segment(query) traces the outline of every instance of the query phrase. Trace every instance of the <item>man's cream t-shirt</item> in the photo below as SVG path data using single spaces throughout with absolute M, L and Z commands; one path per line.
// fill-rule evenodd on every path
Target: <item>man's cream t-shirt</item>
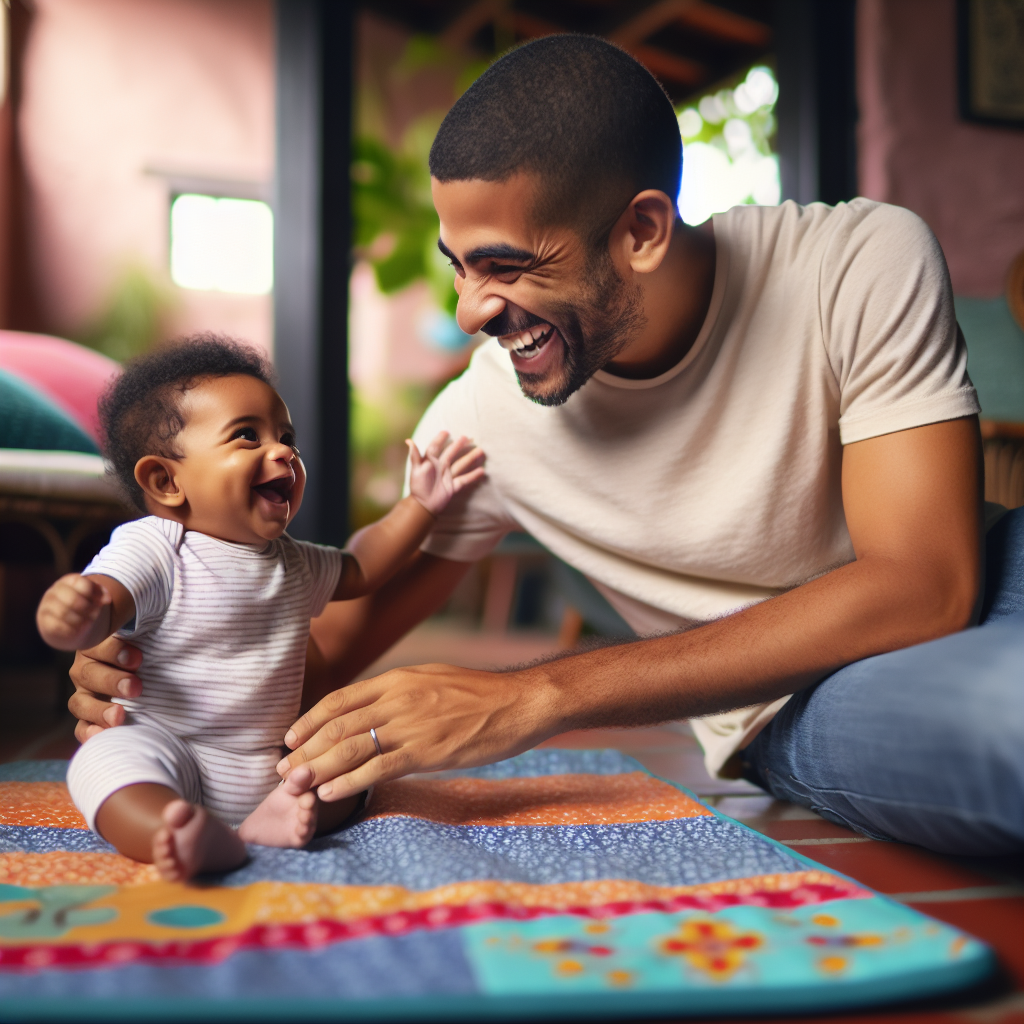
M 843 444 L 980 411 L 966 368 L 967 354 L 956 324 L 948 273 L 938 243 L 923 221 L 904 209 L 859 199 L 848 204 L 736 208 L 714 218 L 717 258 L 712 300 L 705 324 L 686 358 L 656 379 L 628 380 L 600 371 L 560 408 L 538 406 L 522 395 L 508 356 L 494 339 L 479 347 L 465 373 L 446 387 L 424 415 L 414 438 L 421 447 L 441 429 L 472 437 L 486 451 L 487 480 L 449 504 L 423 548 L 460 562 L 483 558 L 508 531 L 525 530 L 556 555 L 588 576 L 638 634 L 652 633 L 720 617 L 785 591 L 855 558 L 840 497 Z M 713 775 L 761 729 L 788 698 L 692 722 Z

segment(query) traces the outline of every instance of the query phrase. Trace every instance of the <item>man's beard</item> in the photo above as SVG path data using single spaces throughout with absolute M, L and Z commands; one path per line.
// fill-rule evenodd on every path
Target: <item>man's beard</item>
M 587 267 L 589 284 L 583 296 L 572 302 L 556 303 L 552 308 L 552 318 L 543 320 L 531 314 L 518 317 L 505 311 L 485 326 L 484 330 L 489 334 L 503 335 L 522 330 L 541 322 L 548 322 L 557 328 L 563 344 L 563 363 L 561 378 L 553 391 L 540 391 L 547 379 L 545 375 L 516 371 L 521 390 L 526 397 L 543 406 L 562 405 L 596 373 L 614 359 L 640 331 L 646 323 L 640 286 L 629 287 L 618 274 L 607 250 L 602 247 Z

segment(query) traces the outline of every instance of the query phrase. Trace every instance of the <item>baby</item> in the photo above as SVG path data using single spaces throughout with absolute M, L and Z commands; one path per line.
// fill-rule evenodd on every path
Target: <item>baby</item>
M 362 797 L 322 805 L 311 790 L 312 772 L 302 767 L 281 783 L 276 771 L 284 733 L 299 714 L 310 620 L 330 602 L 355 598 L 377 589 L 414 554 L 453 495 L 482 476 L 482 451 L 440 433 L 422 455 L 410 441 L 410 493 L 381 520 L 354 534 L 346 551 L 294 540 L 284 533 L 302 501 L 305 476 L 286 406 L 271 384 L 270 369 L 253 350 L 214 337 L 202 335 L 129 363 L 100 404 L 107 454 L 121 483 L 145 517 L 121 526 L 82 573 L 65 575 L 46 592 L 37 612 L 38 629 L 48 644 L 62 650 L 88 649 L 115 632 L 143 651 L 142 696 L 118 700 L 126 709 L 126 724 L 94 736 L 77 752 L 68 769 L 68 789 L 91 827 L 127 856 L 154 864 L 167 881 L 186 880 L 199 872 L 227 870 L 246 860 L 245 842 L 282 847 L 302 847 L 317 833 L 337 828 L 357 807 Z

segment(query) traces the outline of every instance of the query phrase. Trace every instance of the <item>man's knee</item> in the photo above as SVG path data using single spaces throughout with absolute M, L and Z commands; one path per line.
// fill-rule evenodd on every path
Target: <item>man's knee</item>
M 780 795 L 842 815 L 859 830 L 923 843 L 933 848 L 959 852 L 1002 851 L 1024 841 L 1024 703 L 1021 699 L 1021 667 L 1024 663 L 1024 613 L 1016 613 L 982 627 L 847 666 L 817 686 L 794 697 L 750 748 L 750 758 Z

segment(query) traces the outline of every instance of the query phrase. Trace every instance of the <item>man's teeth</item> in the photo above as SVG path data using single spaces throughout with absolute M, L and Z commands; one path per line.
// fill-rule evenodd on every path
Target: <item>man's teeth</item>
M 503 348 L 525 358 L 531 358 L 537 354 L 552 332 L 551 325 L 542 323 L 515 334 L 500 337 L 499 341 Z

